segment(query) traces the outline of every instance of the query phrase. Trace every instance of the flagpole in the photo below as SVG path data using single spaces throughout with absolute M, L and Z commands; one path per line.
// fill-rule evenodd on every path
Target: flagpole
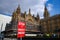
M 19 39 L 22 40 L 22 38 Z
M 3 39 L 2 35 L 1 31 L 2 32 L 3 23 L 2 23 L 0 31 L 1 40 L 3 40 L 2 37 Z

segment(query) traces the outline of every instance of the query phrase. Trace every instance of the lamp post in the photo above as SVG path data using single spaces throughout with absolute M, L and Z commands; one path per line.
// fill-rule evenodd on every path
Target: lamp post
M 3 23 L 2 23 L 0 31 L 0 34 L 1 40 L 3 40 L 3 37 L 1 32 L 2 32 Z

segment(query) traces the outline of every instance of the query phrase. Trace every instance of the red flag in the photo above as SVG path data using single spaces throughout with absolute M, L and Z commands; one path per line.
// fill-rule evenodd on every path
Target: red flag
M 24 37 L 25 35 L 25 31 L 26 27 L 25 22 L 18 22 L 18 30 L 17 37 L 20 38 Z

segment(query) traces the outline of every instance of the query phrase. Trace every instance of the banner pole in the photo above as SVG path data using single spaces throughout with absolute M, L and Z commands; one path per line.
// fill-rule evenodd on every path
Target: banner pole
M 22 40 L 22 38 L 19 39 Z

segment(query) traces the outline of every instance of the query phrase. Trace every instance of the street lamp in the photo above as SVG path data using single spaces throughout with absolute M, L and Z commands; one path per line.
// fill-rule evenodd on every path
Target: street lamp
M 0 31 L 0 36 L 1 40 L 3 40 L 3 36 L 1 32 L 2 32 L 3 23 L 2 23 Z

